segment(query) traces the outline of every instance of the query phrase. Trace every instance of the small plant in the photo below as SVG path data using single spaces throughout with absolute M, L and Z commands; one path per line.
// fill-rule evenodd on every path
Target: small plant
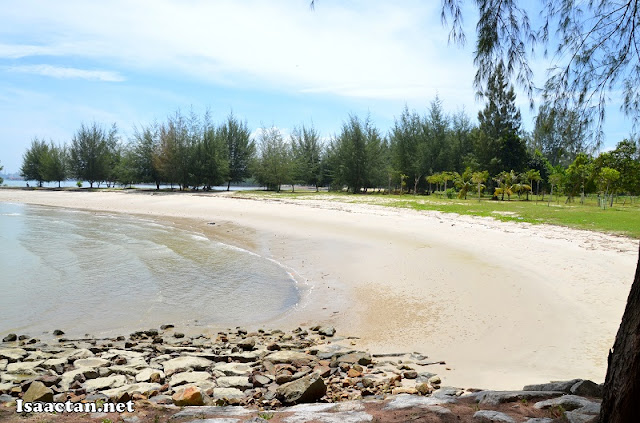
M 274 413 L 272 412 L 262 412 L 258 414 L 258 416 L 259 418 L 265 420 L 269 420 L 273 418 L 274 417 Z
M 95 403 L 96 403 L 96 408 L 102 408 L 105 402 L 104 399 L 100 399 L 102 398 L 98 399 L 97 399 Z
M 107 418 L 105 418 L 100 421 L 103 423 L 113 423 L 111 419 Z
M 522 398 L 521 401 L 521 403 L 525 406 L 529 405 L 528 404 L 528 400 L 526 398 Z
M 555 405 L 549 409 L 550 417 L 555 419 L 562 418 L 566 418 L 565 412 L 566 410 L 560 405 Z
M 76 182 L 77 187 L 81 188 L 83 186 L 83 182 L 79 180 L 79 181 Z

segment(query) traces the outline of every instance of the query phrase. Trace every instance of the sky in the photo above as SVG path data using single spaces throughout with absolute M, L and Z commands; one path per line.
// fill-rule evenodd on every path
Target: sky
M 125 142 L 135 127 L 162 120 L 177 110 L 202 114 L 209 109 L 214 122 L 222 122 L 231 111 L 254 131 L 263 126 L 278 126 L 286 135 L 296 126 L 313 124 L 326 139 L 338 132 L 348 115 L 369 116 L 382 133 L 387 133 L 405 105 L 423 115 L 437 94 L 450 114 L 464 109 L 474 122 L 485 103 L 475 98 L 473 52 L 476 12 L 471 8 L 465 11 L 466 47 L 448 44 L 448 31 L 440 20 L 441 1 L 403 0 L 395 2 L 363 0 L 318 0 L 312 11 L 307 0 L 224 0 L 52 1 L 22 0 L 18 2 L 4 2 L 0 22 L 0 161 L 5 173 L 19 172 L 23 154 L 35 137 L 68 144 L 81 124 L 95 121 L 107 127 L 115 122 Z M 604 150 L 630 135 L 633 123 L 621 113 L 614 100 L 607 109 Z M 525 93 L 516 89 L 525 130 L 532 130 L 535 111 L 530 111 Z M 549 58 L 531 59 L 536 79 L 542 85 Z

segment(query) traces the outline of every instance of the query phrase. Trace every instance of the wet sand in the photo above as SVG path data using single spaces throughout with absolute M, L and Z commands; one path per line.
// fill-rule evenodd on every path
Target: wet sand
M 303 285 L 304 300 L 293 310 L 269 325 L 273 327 L 292 327 L 319 323 L 334 324 L 339 334 L 358 336 L 357 347 L 377 352 L 417 351 L 447 362 L 447 370 L 437 369 L 445 385 L 498 389 L 520 389 L 525 384 L 583 377 L 601 383 L 605 377 L 607 350 L 612 346 L 634 274 L 637 257 L 637 240 L 551 226 L 499 222 L 492 219 L 323 201 L 237 199 L 228 194 L 107 192 L 0 190 L 0 200 L 143 216 L 199 231 L 210 237 L 245 249 L 282 263 Z

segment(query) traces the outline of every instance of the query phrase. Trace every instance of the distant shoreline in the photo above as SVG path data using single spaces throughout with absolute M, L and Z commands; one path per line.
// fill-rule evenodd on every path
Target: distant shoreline
M 104 191 L 90 192 L 0 189 L 0 200 L 136 215 L 196 228 L 211 237 L 281 262 L 309 284 L 309 293 L 299 307 L 273 326 L 288 328 L 312 322 L 334 325 L 342 334 L 358 335 L 357 347 L 383 352 L 420 351 L 435 359 L 446 359 L 450 369 L 442 375 L 444 383 L 456 386 L 490 386 L 497 389 L 519 389 L 523 384 L 578 377 L 602 382 L 606 369 L 606 354 L 615 337 L 635 268 L 637 246 L 634 240 L 602 234 L 545 225 L 534 226 L 474 217 L 355 204 L 308 200 L 239 199 L 228 193 L 184 193 L 180 195 L 131 195 L 127 192 Z

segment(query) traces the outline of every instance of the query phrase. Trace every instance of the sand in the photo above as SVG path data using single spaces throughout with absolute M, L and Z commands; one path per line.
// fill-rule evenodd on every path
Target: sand
M 468 388 L 519 389 L 526 384 L 576 378 L 604 381 L 608 350 L 613 344 L 634 275 L 638 249 L 637 240 L 553 226 L 501 222 L 492 219 L 324 201 L 238 199 L 228 194 L 109 192 L 33 191 L 0 189 L 0 201 L 14 202 L 137 215 L 196 230 L 210 237 L 245 249 L 282 263 L 300 283 L 303 298 L 297 307 L 267 326 L 291 327 L 321 323 L 334 325 L 339 334 L 357 336 L 356 345 L 376 353 L 417 351 L 448 364 L 432 366 L 446 385 Z

